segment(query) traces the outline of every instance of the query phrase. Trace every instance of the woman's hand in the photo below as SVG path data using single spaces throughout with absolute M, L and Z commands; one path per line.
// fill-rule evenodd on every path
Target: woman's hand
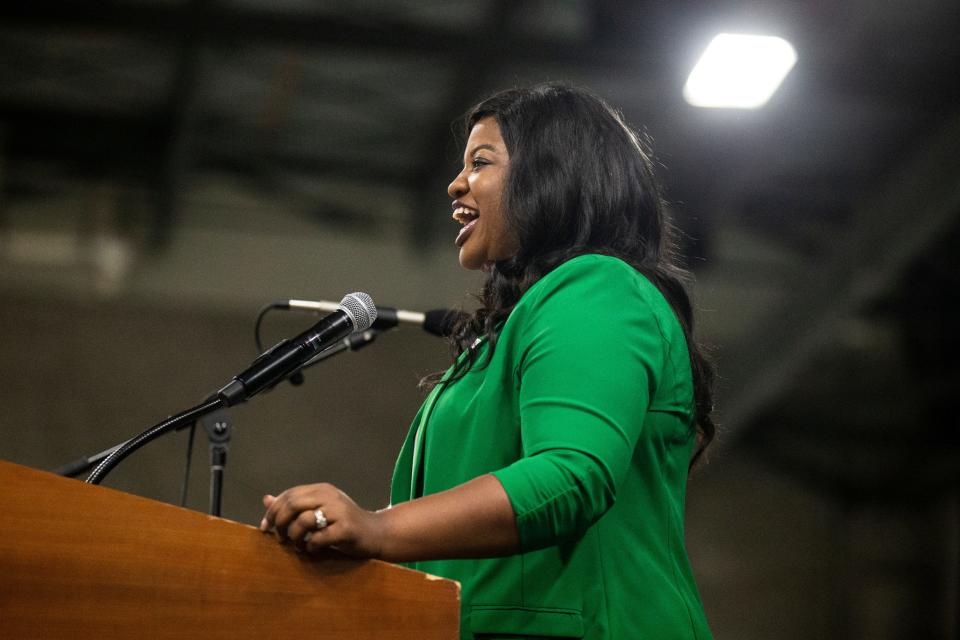
M 399 504 L 377 512 L 370 512 L 360 508 L 345 494 L 332 485 L 324 483 L 294 487 L 276 496 L 264 495 L 263 502 L 267 510 L 259 528 L 264 532 L 274 529 L 281 540 L 288 540 L 311 553 L 330 546 L 349 555 L 399 562 L 433 559 L 487 557 L 510 554 L 519 551 L 519 534 L 512 506 L 500 482 L 492 475 L 484 475 L 448 490 Z M 316 511 L 319 507 L 327 525 L 318 528 Z
M 362 557 L 381 558 L 386 537 L 385 520 L 381 512 L 370 512 L 359 507 L 351 498 L 330 483 L 295 486 L 277 496 L 265 495 L 262 501 L 267 510 L 260 524 L 260 531 L 275 530 L 279 538 L 293 543 L 309 552 L 314 552 L 327 547 L 334 547 L 345 554 Z M 326 520 L 326 526 L 318 528 L 318 508 Z

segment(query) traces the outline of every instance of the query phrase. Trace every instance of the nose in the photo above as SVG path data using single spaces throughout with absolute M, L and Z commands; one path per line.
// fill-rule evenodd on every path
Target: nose
M 461 171 L 448 186 L 447 192 L 450 197 L 454 199 L 458 199 L 468 192 L 468 184 L 463 171 Z

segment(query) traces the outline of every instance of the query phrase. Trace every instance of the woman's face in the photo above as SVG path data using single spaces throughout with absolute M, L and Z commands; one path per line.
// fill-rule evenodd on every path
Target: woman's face
M 509 157 L 496 120 L 490 116 L 478 121 L 471 130 L 464 152 L 464 168 L 448 186 L 448 193 L 453 199 L 453 219 L 463 225 L 455 242 L 460 249 L 459 260 L 463 268 L 475 270 L 491 265 L 494 261 L 510 257 L 518 250 L 517 242 L 508 229 L 503 213 L 502 198 L 508 171 Z

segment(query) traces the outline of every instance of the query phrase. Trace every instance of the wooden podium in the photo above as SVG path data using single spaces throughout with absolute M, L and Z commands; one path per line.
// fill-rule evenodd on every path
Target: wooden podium
M 265 638 L 457 640 L 459 632 L 459 584 L 382 562 L 353 560 L 332 552 L 324 556 L 305 556 L 253 527 L 175 507 L 171 505 L 0 461 L 0 638 L 76 639 L 143 638 Z

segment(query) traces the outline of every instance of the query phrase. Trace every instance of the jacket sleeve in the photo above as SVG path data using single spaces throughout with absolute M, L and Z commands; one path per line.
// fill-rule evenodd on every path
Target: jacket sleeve
M 559 267 L 536 293 L 518 334 L 519 359 L 514 373 L 518 381 L 522 458 L 495 473 L 508 495 L 515 512 L 523 551 L 533 550 L 578 537 L 614 504 L 618 486 L 626 475 L 668 348 L 648 299 L 650 291 L 637 285 L 637 276 L 627 264 L 608 259 L 603 261 L 579 261 Z

